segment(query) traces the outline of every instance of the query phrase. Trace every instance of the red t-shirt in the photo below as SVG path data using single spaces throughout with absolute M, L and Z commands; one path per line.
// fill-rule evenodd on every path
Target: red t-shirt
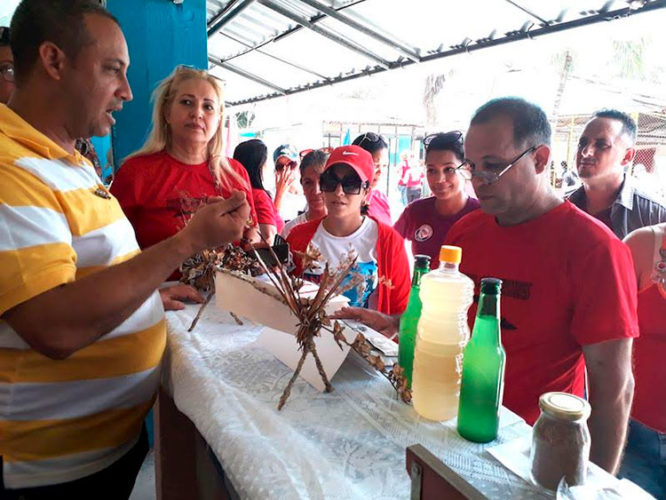
M 281 232 L 285 225 L 283 220 L 280 215 L 279 215 L 271 198 L 265 190 L 252 188 L 252 194 L 257 214 L 257 222 L 260 224 L 268 224 L 276 226 L 278 235 Z
M 617 339 L 636 337 L 638 333 L 636 310 L 636 281 L 630 250 L 603 225 L 567 201 L 540 217 L 515 226 L 499 226 L 494 217 L 479 210 L 472 212 L 455 224 L 448 234 L 446 244 L 457 245 L 463 248 L 461 270 L 475 281 L 477 295 L 481 277 L 496 277 L 502 279 L 501 317 L 502 341 L 506 354 L 504 405 L 533 425 L 539 415 L 538 400 L 541 394 L 551 391 L 561 391 L 583 396 L 585 367 L 582 346 Z M 475 303 L 469 310 L 468 319 L 471 328 L 475 319 L 476 307 Z
M 640 337 L 634 341 L 633 352 L 635 387 L 632 411 L 632 417 L 645 425 L 666 434 L 666 387 L 664 383 L 666 379 L 666 298 L 661 296 L 656 283 L 638 293 L 638 313 L 640 332 Z M 655 250 L 655 263 L 661 259 L 659 252 L 662 244 L 662 237 L 666 242 L 666 233 L 658 240 L 658 246 Z
M 439 267 L 439 252 L 449 230 L 458 220 L 480 206 L 477 199 L 469 197 L 464 207 L 455 215 L 443 216 L 436 211 L 436 197 L 429 197 L 424 199 L 415 200 L 406 207 L 394 226 L 395 230 L 404 238 L 411 241 L 412 255 L 430 255 L 430 268 L 435 269 Z
M 110 188 L 111 193 L 117 198 L 125 213 L 134 228 L 139 246 L 143 249 L 151 246 L 177 233 L 185 224 L 186 218 L 203 202 L 209 197 L 216 196 L 228 197 L 232 192 L 223 186 L 221 192 L 217 190 L 207 162 L 196 165 L 191 165 L 180 162 L 163 151 L 157 153 L 132 158 L 125 162 L 118 171 Z M 228 159 L 230 165 L 245 181 L 245 186 L 229 176 L 229 184 L 234 189 L 244 191 L 251 206 L 252 220 L 257 220 L 247 173 L 240 163 L 232 159 Z
M 392 224 L 389 202 L 385 194 L 379 190 L 373 189 L 370 194 L 367 200 L 368 205 L 368 215 L 382 223 L 391 226 Z

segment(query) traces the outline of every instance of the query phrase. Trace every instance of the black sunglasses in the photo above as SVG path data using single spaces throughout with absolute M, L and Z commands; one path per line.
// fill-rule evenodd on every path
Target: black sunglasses
M 340 179 L 333 171 L 329 169 L 321 174 L 319 181 L 320 189 L 323 192 L 335 192 L 338 185 L 341 185 L 344 193 L 350 195 L 358 195 L 365 186 L 366 189 L 369 185 L 368 181 L 363 182 L 357 174 L 349 174 Z
M 435 140 L 440 146 L 444 146 L 457 143 L 462 144 L 463 142 L 463 133 L 460 131 L 453 131 L 449 132 L 443 133 L 442 132 L 431 134 L 425 137 L 422 142 L 427 151 L 430 145 Z

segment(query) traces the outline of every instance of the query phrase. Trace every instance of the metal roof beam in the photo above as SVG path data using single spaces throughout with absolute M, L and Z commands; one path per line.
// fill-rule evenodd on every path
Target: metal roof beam
M 389 38 L 373 30 L 351 18 L 315 0 L 299 0 L 302 2 L 324 13 L 328 16 L 378 41 L 392 48 L 414 62 L 420 62 L 420 55 L 412 48 L 408 47 L 404 44 Z
M 256 52 L 288 65 L 305 72 L 317 77 L 323 80 L 328 80 L 328 77 L 327 77 L 307 68 L 295 63 L 279 57 L 257 48 L 255 51 Z M 252 46 L 228 34 L 228 32 L 220 32 L 221 35 L 226 37 L 237 43 L 243 45 L 248 48 L 252 48 Z
M 209 38 L 221 30 L 223 26 L 229 22 L 252 4 L 256 0 L 232 0 L 225 9 L 224 9 L 208 23 L 207 36 Z
M 522 11 L 526 13 L 540 22 L 545 25 L 552 24 L 542 18 L 516 2 L 512 0 L 504 0 L 507 2 Z
M 570 21 L 555 24 L 551 24 L 526 31 L 510 31 L 502 37 L 481 39 L 475 43 L 455 46 L 448 50 L 436 53 L 422 57 L 422 62 L 428 62 L 434 60 L 471 52 L 477 50 L 537 37 L 603 22 L 611 21 L 621 18 L 666 8 L 666 0 L 653 0 L 637 8 L 628 7 L 602 13 L 591 15 Z M 305 84 L 301 87 L 289 89 L 285 92 L 289 95 L 359 78 L 383 72 L 385 68 L 377 67 L 368 70 L 334 78 L 328 82 L 320 82 Z M 229 106 L 241 105 L 265 100 L 282 96 L 279 94 L 247 98 L 236 101 L 229 102 Z M 398 67 L 405 67 L 416 63 L 406 61 Z
M 287 18 L 310 30 L 368 58 L 373 60 L 383 68 L 389 69 L 390 65 L 388 61 L 379 56 L 340 36 L 328 30 L 314 24 L 307 19 L 298 15 L 283 7 L 275 3 L 271 0 L 258 0 L 259 3 Z
M 257 49 L 265 46 L 268 44 L 276 42 L 305 28 L 302 25 L 297 25 L 269 39 L 265 40 L 246 50 L 230 56 L 226 57 L 224 61 L 230 61 L 236 58 L 241 57 Z M 366 1 L 367 0 L 351 0 L 350 3 L 344 5 L 338 8 L 338 10 L 343 10 L 349 8 Z M 325 14 L 320 14 L 311 19 L 311 23 L 315 23 L 327 18 Z M 262 10 L 257 12 L 263 14 Z
M 234 73 L 238 75 L 275 90 L 279 94 L 284 95 L 288 94 L 286 90 L 258 76 L 248 72 L 228 63 L 226 63 L 219 59 L 209 56 L 209 61 L 214 64 Z

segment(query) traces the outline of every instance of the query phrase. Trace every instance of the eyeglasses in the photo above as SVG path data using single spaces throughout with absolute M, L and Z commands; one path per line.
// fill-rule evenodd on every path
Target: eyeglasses
M 474 163 L 467 161 L 459 167 L 461 175 L 467 180 L 471 180 L 473 178 L 477 178 L 484 184 L 489 185 L 498 182 L 503 175 L 512 167 L 520 161 L 526 155 L 535 151 L 539 146 L 532 146 L 523 152 L 510 162 L 510 163 L 503 167 L 498 167 L 502 169 L 498 172 L 486 170 L 476 171 L 476 166 Z
M 6 81 L 11 82 L 15 82 L 15 76 L 14 65 L 9 62 L 0 63 L 0 76 Z
M 321 174 L 319 181 L 320 189 L 323 192 L 336 192 L 338 185 L 341 185 L 344 193 L 350 195 L 355 195 L 359 194 L 363 188 L 367 188 L 369 184 L 367 181 L 363 182 L 357 174 L 350 174 L 340 178 L 331 170 L 327 170 Z
M 365 142 L 374 143 L 382 142 L 386 143 L 386 140 L 379 134 L 372 132 L 366 132 L 359 141 L 353 141 L 358 143 L 356 145 L 361 147 Z
M 460 131 L 450 131 L 452 132 L 441 133 L 443 132 L 427 135 L 423 140 L 424 147 L 428 150 L 431 143 L 435 140 L 437 140 L 437 143 L 443 146 L 458 143 L 462 145 L 463 141 L 463 133 Z
M 301 160 L 307 155 L 312 152 L 316 151 L 320 151 L 325 154 L 330 155 L 333 150 L 333 148 L 329 147 L 322 147 L 324 148 L 317 149 L 313 149 L 311 148 L 303 150 L 299 152 L 299 156 Z

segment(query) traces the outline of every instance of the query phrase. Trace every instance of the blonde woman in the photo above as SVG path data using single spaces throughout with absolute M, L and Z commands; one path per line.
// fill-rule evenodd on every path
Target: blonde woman
M 223 114 L 222 90 L 218 81 L 206 71 L 180 66 L 156 88 L 154 95 L 153 128 L 144 146 L 127 158 L 117 173 L 111 188 L 135 230 L 140 248 L 147 248 L 177 233 L 196 209 L 213 197 L 228 198 L 234 190 L 244 191 L 251 208 L 251 220 L 257 221 L 248 175 L 242 165 L 236 161 L 222 156 L 223 144 L 222 118 Z M 248 239 L 256 240 L 257 229 L 255 223 L 243 236 Z

